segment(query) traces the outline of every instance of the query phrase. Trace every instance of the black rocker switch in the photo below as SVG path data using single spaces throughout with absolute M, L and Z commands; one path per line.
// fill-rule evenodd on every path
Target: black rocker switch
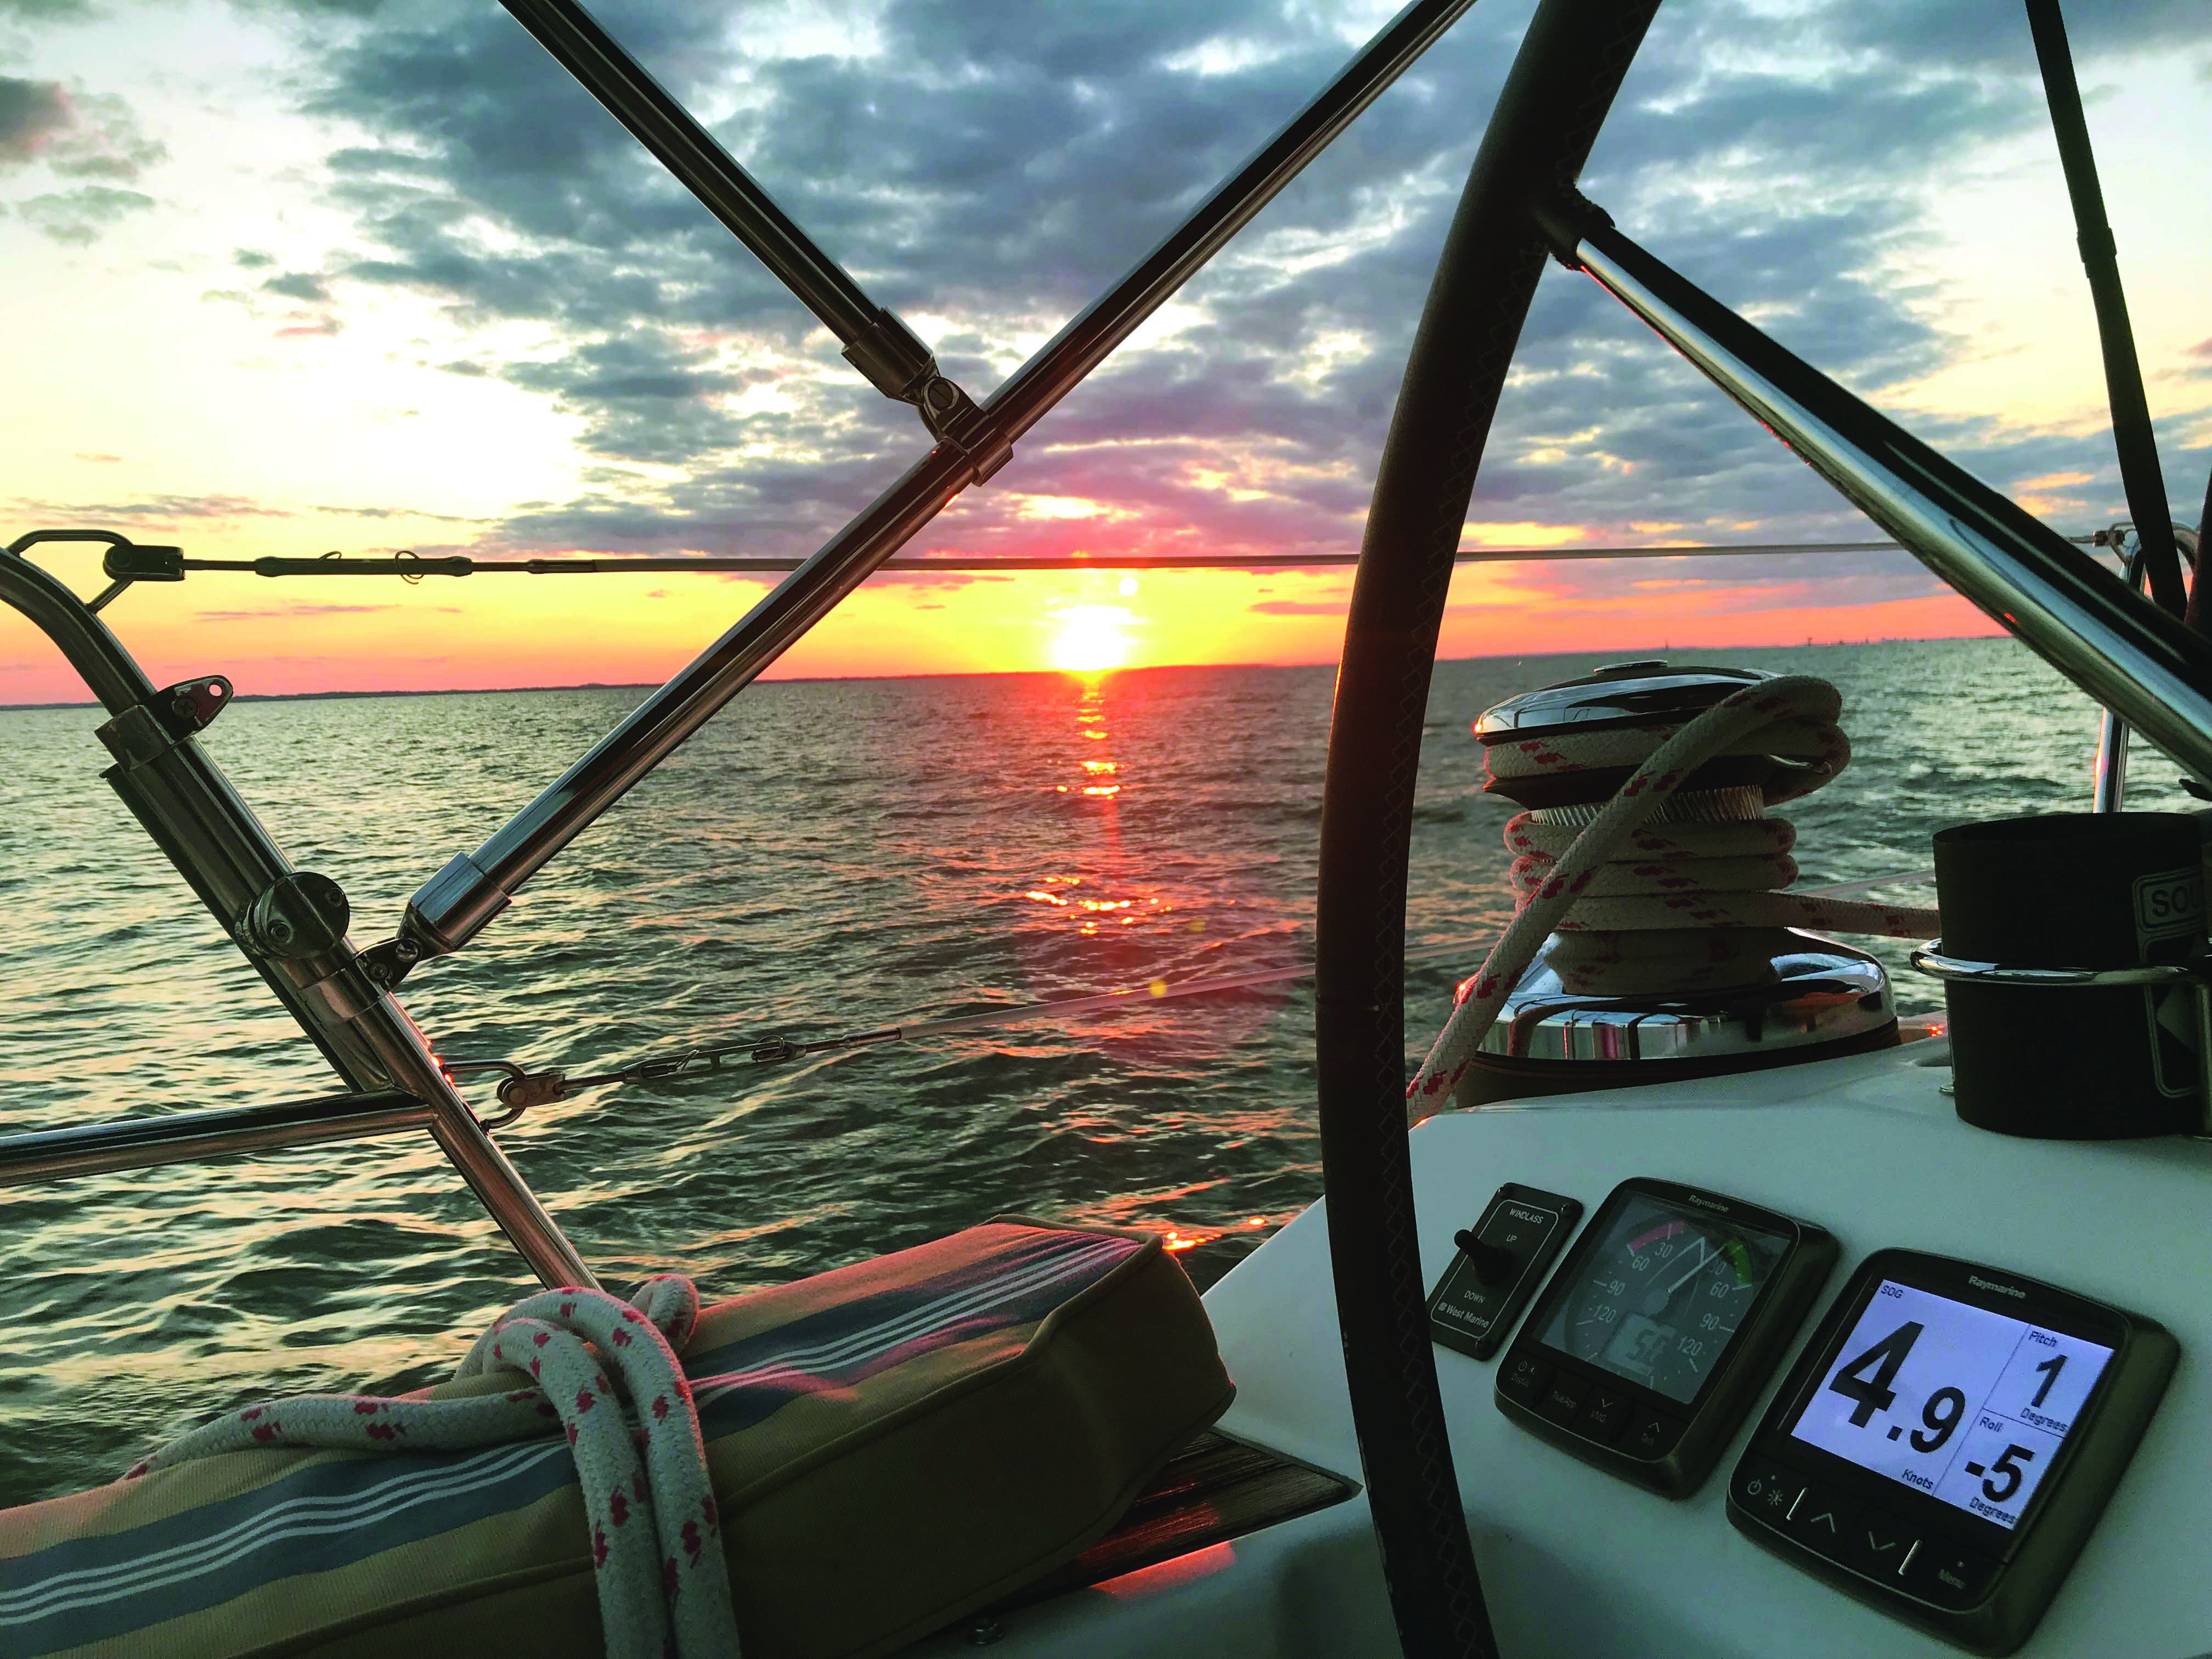
M 1496 1285 L 1510 1280 L 1517 1272 L 1522 1264 L 1511 1250 L 1480 1239 L 1472 1230 L 1461 1230 L 1454 1235 L 1454 1243 L 1469 1261 L 1478 1281 L 1486 1285 Z
M 1428 1307 L 1432 1340 L 1476 1359 L 1487 1359 L 1495 1352 L 1583 1212 L 1574 1198 L 1508 1182 L 1498 1188 L 1474 1226 L 1452 1235 L 1456 1251 L 1431 1295 Z

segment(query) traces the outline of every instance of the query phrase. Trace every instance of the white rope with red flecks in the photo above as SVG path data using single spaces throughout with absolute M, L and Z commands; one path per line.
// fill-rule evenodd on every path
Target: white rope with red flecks
M 1802 765 L 1764 795 L 1765 805 L 1798 798 L 1825 786 L 1850 762 L 1850 745 L 1838 724 L 1841 695 L 1823 679 L 1792 675 L 1744 687 L 1687 721 L 1578 736 L 1553 734 L 1490 749 L 1492 774 L 1508 778 L 1635 766 L 1633 774 L 1585 825 L 1571 828 L 1540 811 L 1518 814 L 1505 829 L 1519 911 L 1473 979 L 1407 1089 L 1409 1122 L 1434 1114 L 1463 1076 L 1508 995 L 1551 933 L 1596 935 L 1587 950 L 1553 952 L 1570 986 L 1577 974 L 1613 989 L 1693 988 L 1695 957 L 1662 939 L 1662 962 L 1638 964 L 1638 945 L 1668 930 L 1709 929 L 1713 976 L 1728 971 L 1727 930 L 1790 926 L 1926 939 L 1942 931 L 1936 910 L 1771 891 L 1796 876 L 1788 822 L 1765 817 L 1719 823 L 1650 822 L 1691 775 L 1720 755 L 1781 756 Z
M 716 1509 L 695 1403 L 678 1357 L 696 1324 L 700 1300 L 690 1280 L 672 1275 L 647 1279 L 629 1304 L 601 1291 L 570 1288 L 544 1291 L 517 1303 L 477 1340 L 459 1370 L 459 1376 L 511 1370 L 520 1385 L 504 1392 L 436 1401 L 345 1395 L 303 1396 L 264 1402 L 231 1413 L 163 1447 L 129 1472 L 126 1479 L 201 1457 L 262 1446 L 343 1448 L 391 1453 L 459 1449 L 525 1439 L 565 1429 L 583 1492 L 608 1659 L 738 1659 L 739 1647 Z

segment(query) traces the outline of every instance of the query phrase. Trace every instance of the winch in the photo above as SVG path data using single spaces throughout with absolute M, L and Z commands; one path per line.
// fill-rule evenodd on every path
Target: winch
M 1787 924 L 1838 925 L 1850 931 L 1911 932 L 1923 915 L 1778 892 L 1796 878 L 1793 827 L 1767 808 L 1825 786 L 1849 761 L 1849 745 L 1832 722 L 1803 719 L 1747 732 L 1687 769 L 1607 862 L 1579 875 L 1574 906 L 1516 979 L 1455 1084 L 1458 1104 L 1715 1075 L 1836 1056 L 1895 1044 L 1899 1030 L 1887 972 L 1871 955 Z M 1505 830 L 1521 904 L 1546 893 L 1563 854 L 1662 744 L 1698 714 L 1776 677 L 1746 669 L 1686 665 L 1655 659 L 1620 663 L 1500 702 L 1474 723 L 1492 774 L 1487 789 L 1523 807 Z

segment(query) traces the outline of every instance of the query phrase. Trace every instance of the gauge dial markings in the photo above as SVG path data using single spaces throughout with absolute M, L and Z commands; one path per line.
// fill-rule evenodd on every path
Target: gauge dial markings
M 1617 1376 L 1685 1403 L 1696 1395 L 1716 1365 L 1764 1282 L 1771 1252 L 1732 1229 L 1646 1211 L 1624 1218 L 1616 1237 L 1595 1254 L 1566 1299 L 1560 1332 L 1565 1350 Z

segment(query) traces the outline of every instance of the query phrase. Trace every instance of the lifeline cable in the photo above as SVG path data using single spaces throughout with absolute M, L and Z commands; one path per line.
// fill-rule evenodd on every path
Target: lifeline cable
M 1717 935 L 1733 929 L 1801 926 L 1923 939 L 1941 933 L 1936 910 L 1771 891 L 1796 876 L 1788 853 L 1794 834 L 1785 820 L 1745 816 L 1750 807 L 1802 797 L 1832 781 L 1849 762 L 1849 744 L 1838 725 L 1841 694 L 1817 677 L 1790 675 L 1745 687 L 1680 726 L 1655 726 L 1577 738 L 1538 738 L 1492 749 L 1492 769 L 1501 777 L 1619 766 L 1634 751 L 1646 757 L 1603 806 L 1521 813 L 1507 824 L 1507 844 L 1521 854 L 1512 873 L 1521 907 L 1452 1013 L 1407 1089 L 1409 1121 L 1431 1115 L 1463 1076 L 1508 996 L 1553 930 L 1562 932 L 1562 979 L 1574 975 L 1583 988 L 1644 988 L 1697 960 L 1668 936 L 1705 929 L 1703 959 L 1715 976 L 1740 969 L 1741 961 Z M 1779 755 L 1802 763 L 1770 789 L 1676 793 L 1705 763 L 1723 754 Z M 1717 799 L 1743 793 L 1753 801 Z

